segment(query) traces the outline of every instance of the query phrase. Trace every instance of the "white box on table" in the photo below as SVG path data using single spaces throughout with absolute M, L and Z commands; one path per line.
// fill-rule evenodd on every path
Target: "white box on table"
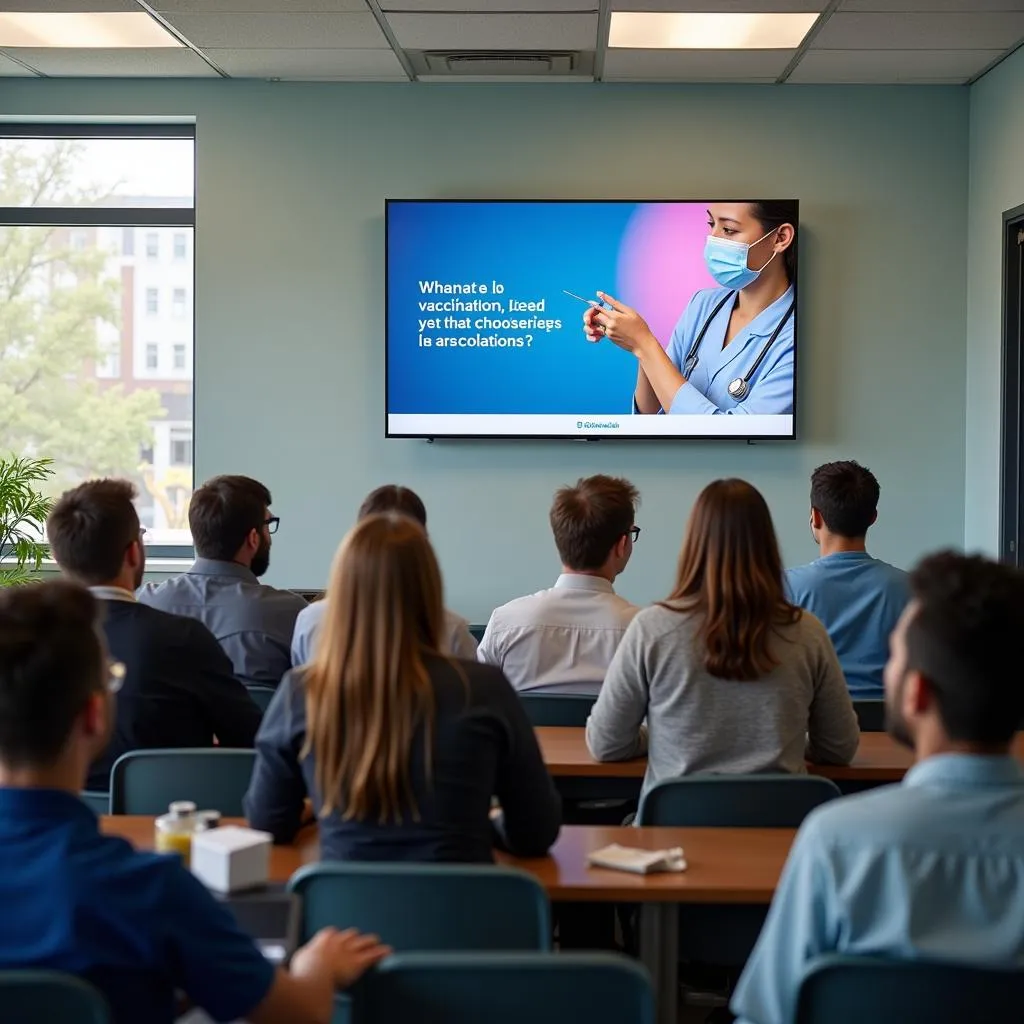
M 225 826 L 194 834 L 192 839 L 191 870 L 207 887 L 221 893 L 232 893 L 264 885 L 269 881 L 269 864 L 272 836 L 268 833 L 238 826 Z

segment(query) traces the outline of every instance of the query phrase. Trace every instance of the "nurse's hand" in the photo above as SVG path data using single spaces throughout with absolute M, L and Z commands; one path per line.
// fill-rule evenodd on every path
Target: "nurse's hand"
M 599 335 L 607 338 L 626 351 L 639 355 L 641 350 L 652 343 L 658 344 L 646 322 L 635 310 L 621 303 L 613 297 L 602 292 L 597 292 L 598 297 L 611 308 L 593 309 L 588 312 L 594 314 L 592 322 L 599 330 Z

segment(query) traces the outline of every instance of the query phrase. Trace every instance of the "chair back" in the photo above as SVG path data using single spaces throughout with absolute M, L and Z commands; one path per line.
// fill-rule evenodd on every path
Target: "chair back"
M 1019 1019 L 1024 1001 L 1024 970 L 987 968 L 932 961 L 882 959 L 834 955 L 816 960 L 805 975 L 799 991 L 795 1024 L 909 1024 L 924 1022 L 931 1024 L 964 1024 L 968 1022 L 992 1022 Z
M 642 826 L 796 828 L 813 808 L 842 795 L 834 782 L 819 776 L 784 774 L 743 775 L 709 775 L 690 776 L 661 782 L 648 791 L 641 802 L 637 822 Z
M 571 1021 L 584 1021 L 588 1024 L 654 1024 L 654 1002 L 649 977 L 639 965 L 625 957 L 608 954 L 447 954 L 403 954 L 390 958 L 366 976 L 353 992 L 356 1019 L 362 1024 L 481 1024 L 566 1024 Z
M 398 952 L 549 950 L 551 942 L 550 908 L 545 891 L 533 876 L 521 871 L 489 865 L 324 862 L 301 868 L 287 884 L 290 891 L 301 896 L 300 942 L 306 942 L 323 927 L 354 928 L 378 935 Z
M 246 687 L 248 693 L 250 697 L 257 705 L 263 713 L 265 712 L 276 691 L 273 687 L 257 685 L 251 685 Z
M 470 633 L 477 642 L 478 643 L 482 641 L 486 628 L 486 624 L 472 624 L 468 627 Z
M 83 803 L 99 817 L 109 813 L 110 799 L 110 792 L 92 791 L 85 790 L 80 792 L 79 796 Z
M 886 731 L 885 716 L 885 701 L 881 699 L 869 699 L 867 700 L 853 700 L 853 706 L 858 720 L 860 731 L 865 732 L 882 732 Z
M 526 692 L 519 695 L 532 726 L 584 727 L 597 698 L 590 695 L 530 693 Z
M 105 999 L 93 986 L 74 976 L 44 970 L 19 970 L 15 971 L 0 971 L 0 1018 L 6 1024 L 40 1024 L 45 1021 L 60 1024 L 111 1024 L 111 1015 Z
M 186 800 L 195 802 L 198 808 L 218 810 L 226 817 L 243 817 L 242 799 L 250 783 L 256 753 L 251 749 L 206 748 L 138 750 L 120 756 L 112 767 L 110 814 L 156 815 L 164 813 L 171 802 Z

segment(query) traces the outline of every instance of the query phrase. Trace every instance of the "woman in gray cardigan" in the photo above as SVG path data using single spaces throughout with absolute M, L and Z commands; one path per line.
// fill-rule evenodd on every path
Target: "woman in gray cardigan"
M 781 558 L 770 512 L 761 494 L 743 479 L 713 481 L 699 496 L 690 516 L 680 557 L 676 587 L 668 600 L 641 611 L 629 626 L 609 668 L 586 729 L 587 745 L 596 760 L 613 761 L 649 754 L 643 793 L 659 781 L 693 773 L 805 772 L 805 758 L 820 763 L 848 764 L 860 742 L 858 724 L 835 651 L 820 621 L 786 601 Z

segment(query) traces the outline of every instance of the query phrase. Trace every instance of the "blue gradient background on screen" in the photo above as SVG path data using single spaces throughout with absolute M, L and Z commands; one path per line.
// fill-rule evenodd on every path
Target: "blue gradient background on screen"
M 388 413 L 624 415 L 630 413 L 637 366 L 635 358 L 606 341 L 591 345 L 582 334 L 583 304 L 563 294 L 562 288 L 590 297 L 600 288 L 639 310 L 664 346 L 694 291 L 714 285 L 703 266 L 703 249 L 707 230 L 705 203 L 548 202 L 390 202 L 388 209 Z M 547 300 L 544 313 L 506 313 L 505 317 L 561 319 L 563 328 L 547 332 L 523 330 L 423 331 L 428 336 L 463 334 L 534 335 L 530 348 L 419 348 L 418 318 L 446 315 L 419 311 L 420 300 L 459 298 Z M 419 281 L 504 283 L 504 295 L 427 295 L 420 293 Z M 473 319 L 499 313 L 450 313 Z

